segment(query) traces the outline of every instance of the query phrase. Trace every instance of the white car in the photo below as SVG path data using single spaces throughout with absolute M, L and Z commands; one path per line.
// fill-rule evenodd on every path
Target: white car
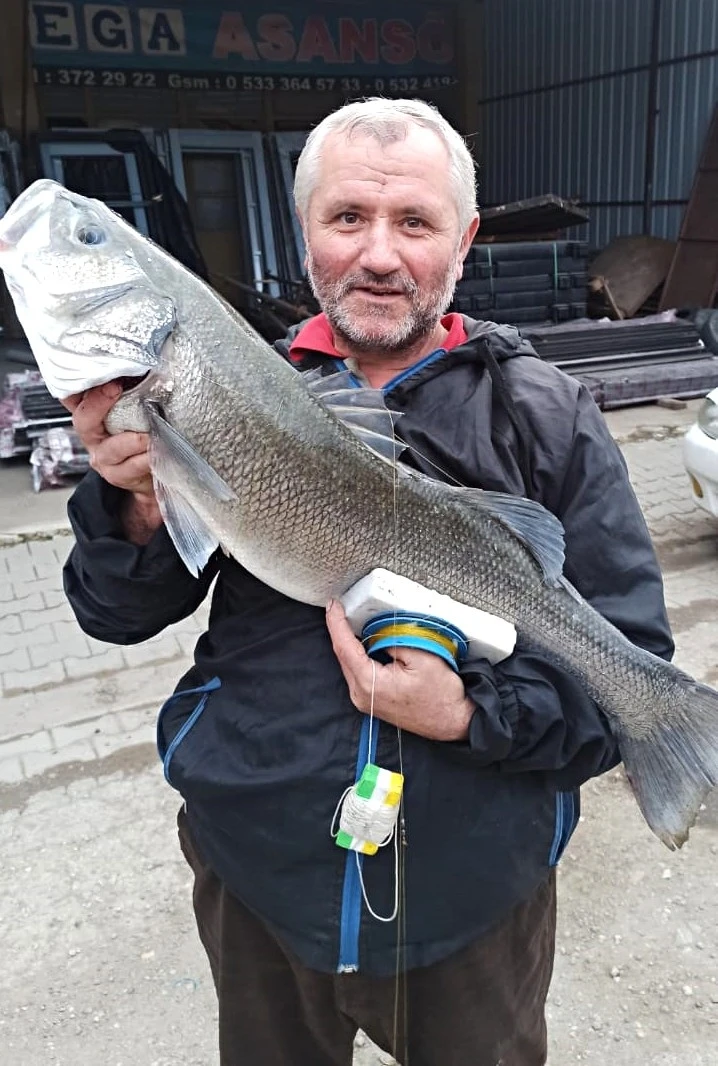
M 690 428 L 684 439 L 683 452 L 684 464 L 688 473 L 694 500 L 701 507 L 718 517 L 718 387 L 709 393 L 699 411 L 697 421 Z

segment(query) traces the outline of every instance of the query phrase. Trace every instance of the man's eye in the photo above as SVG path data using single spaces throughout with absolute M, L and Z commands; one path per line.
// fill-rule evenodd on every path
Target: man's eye
M 353 212 L 344 212 L 339 216 L 342 222 L 348 225 L 354 225 L 358 221 L 359 217 L 357 213 Z
M 405 220 L 408 228 L 413 229 L 420 229 L 423 225 L 423 220 L 417 217 L 409 217 Z

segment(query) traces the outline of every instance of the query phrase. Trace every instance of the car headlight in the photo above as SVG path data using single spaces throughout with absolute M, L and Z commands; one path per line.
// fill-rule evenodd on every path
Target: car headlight
M 706 399 L 700 409 L 697 421 L 698 425 L 704 433 L 713 439 L 718 439 L 718 403 L 710 399 Z

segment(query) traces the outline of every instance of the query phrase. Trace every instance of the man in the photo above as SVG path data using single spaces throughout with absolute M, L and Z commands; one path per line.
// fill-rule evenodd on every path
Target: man
M 438 655 L 397 648 L 393 665 L 373 666 L 336 603 L 325 612 L 281 597 L 219 552 L 196 580 L 185 570 L 163 526 L 149 471 L 146 437 L 130 433 L 108 438 L 102 423 L 120 390 L 111 383 L 68 401 L 94 467 L 70 502 L 77 542 L 65 569 L 66 590 L 82 627 L 93 636 L 124 644 L 145 639 L 196 609 L 217 576 L 208 631 L 197 644 L 195 663 L 161 713 L 158 736 L 167 778 L 184 796 L 179 839 L 195 875 L 194 910 L 218 990 L 221 1066 L 349 1066 L 357 1026 L 411 1066 L 541 1066 L 546 1060 L 544 1005 L 552 969 L 555 933 L 555 866 L 578 820 L 579 785 L 617 763 L 618 754 L 605 719 L 576 681 L 546 659 L 520 648 L 497 666 L 475 660 L 457 675 Z M 311 134 L 297 168 L 295 195 L 308 250 L 307 267 L 323 313 L 299 327 L 277 348 L 299 368 L 351 369 L 359 383 L 384 389 L 387 405 L 398 412 L 404 460 L 436 478 L 533 497 L 561 518 L 566 532 L 566 575 L 587 599 L 636 643 L 668 658 L 672 652 L 658 567 L 619 453 L 586 389 L 540 360 L 514 330 L 444 314 L 477 227 L 473 163 L 463 141 L 432 107 L 417 101 L 370 100 L 349 105 L 326 118 Z M 365 858 L 359 879 L 355 853 L 337 848 L 329 833 L 337 802 L 369 760 L 406 775 L 398 886 L 390 848 Z M 399 887 L 397 920 L 379 921 L 389 915 Z M 370 742 L 367 726 L 370 706 L 375 716 Z

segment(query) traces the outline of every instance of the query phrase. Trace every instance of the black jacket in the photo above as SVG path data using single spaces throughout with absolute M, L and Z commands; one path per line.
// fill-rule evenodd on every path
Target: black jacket
M 335 804 L 367 758 L 367 718 L 354 709 L 328 639 L 323 610 L 284 598 L 218 551 L 198 580 L 186 572 L 163 527 L 144 548 L 123 541 L 118 515 L 121 494 L 90 472 L 70 501 L 69 512 L 77 540 L 65 568 L 65 589 L 83 630 L 97 638 L 123 644 L 143 641 L 196 609 L 217 575 L 208 630 L 198 641 L 194 665 L 160 715 L 157 740 L 168 780 L 183 795 L 198 848 L 221 879 L 313 968 L 389 974 L 395 971 L 396 926 L 373 920 L 362 903 L 354 853 L 338 848 L 329 835 Z M 521 647 L 494 669 L 482 660 L 464 669 L 467 692 L 476 704 L 468 743 L 438 743 L 405 732 L 402 737 L 406 820 L 406 964 L 430 965 L 486 931 L 515 904 L 532 893 L 558 860 L 578 819 L 578 787 L 616 763 L 619 757 L 605 718 L 573 677 Z M 538 359 L 514 330 L 466 320 L 469 342 L 448 352 L 438 351 L 385 387 L 388 406 L 403 412 L 400 435 L 425 459 L 406 458 L 436 477 L 436 466 L 463 484 L 525 495 L 539 501 L 561 519 L 566 531 L 566 575 L 583 595 L 635 643 L 669 659 L 673 650 L 656 559 L 620 454 L 586 388 Z M 393 905 L 394 859 L 390 847 L 362 860 L 365 886 L 374 910 L 387 915 Z M 381 723 L 374 760 L 390 770 L 400 767 L 396 730 Z M 309 358 L 333 371 L 331 357 Z

